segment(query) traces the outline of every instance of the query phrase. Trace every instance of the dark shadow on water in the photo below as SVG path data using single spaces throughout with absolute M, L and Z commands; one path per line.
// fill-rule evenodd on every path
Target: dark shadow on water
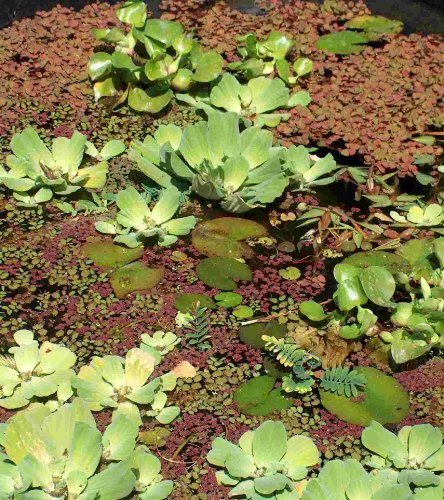
M 405 28 L 404 33 L 420 32 L 425 33 L 444 33 L 444 0 L 365 0 L 368 6 L 374 14 L 378 14 L 403 21 Z M 49 10 L 58 4 L 76 9 L 80 9 L 89 3 L 95 3 L 95 0 L 0 0 L 0 28 L 6 26 L 16 19 L 28 16 L 33 16 L 38 10 Z M 255 0 L 226 0 L 227 4 L 244 11 L 259 15 L 263 13 L 255 4 Z M 145 1 L 157 16 L 158 13 L 158 0 Z M 107 3 L 115 4 L 118 0 L 107 0 Z M 310 0 L 321 4 L 323 0 Z M 213 0 L 195 0 L 200 2 L 205 1 L 211 2 Z

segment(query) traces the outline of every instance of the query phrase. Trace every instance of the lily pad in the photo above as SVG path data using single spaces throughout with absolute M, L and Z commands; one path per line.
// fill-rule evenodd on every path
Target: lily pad
M 233 310 L 233 315 L 240 319 L 244 319 L 252 317 L 254 313 L 253 309 L 251 307 L 243 305 L 240 305 Z
M 110 278 L 110 282 L 116 296 L 120 299 L 135 291 L 141 291 L 150 289 L 157 285 L 162 280 L 164 272 L 163 268 L 151 268 L 140 262 L 134 262 L 118 269 L 111 274 Z
M 217 302 L 218 307 L 224 307 L 226 308 L 238 306 L 241 303 L 243 299 L 242 295 L 232 292 L 221 292 L 214 297 Z
M 395 379 L 372 367 L 359 367 L 355 369 L 365 376 L 367 381 L 364 391 L 356 398 L 349 398 L 320 389 L 320 393 L 322 405 L 330 412 L 340 419 L 346 422 L 357 425 L 368 426 L 373 419 L 383 424 L 396 424 L 403 420 L 408 413 L 409 409 L 409 398 L 408 394 L 402 386 Z
M 183 313 L 189 313 L 197 302 L 199 302 L 200 306 L 209 309 L 216 309 L 217 307 L 215 303 L 211 298 L 204 294 L 184 293 L 178 296 L 177 296 L 174 302 L 174 307 L 179 311 Z
M 364 15 L 353 18 L 344 25 L 350 29 L 361 30 L 368 40 L 376 40 L 385 34 L 395 34 L 400 33 L 403 29 L 403 25 L 402 21 L 389 19 L 382 16 L 374 15 Z
M 192 231 L 192 243 L 195 248 L 208 257 L 252 258 L 254 254 L 250 246 L 243 242 L 249 238 L 259 238 L 267 235 L 267 231 L 265 227 L 258 223 L 247 219 L 232 217 L 223 217 L 203 222 Z
M 218 288 L 222 290 L 235 290 L 238 286 L 235 280 L 250 281 L 252 280 L 252 272 L 246 264 L 230 258 L 215 257 L 213 258 L 208 258 L 203 260 L 197 265 L 196 270 L 198 276 L 207 286 L 214 288 Z
M 95 265 L 106 267 L 119 267 L 139 259 L 144 253 L 143 247 L 133 248 L 129 248 L 115 244 L 109 241 L 103 240 L 98 240 L 96 241 L 88 242 L 83 245 L 82 250 L 86 257 L 92 260 Z
M 410 264 L 406 259 L 399 255 L 383 251 L 370 251 L 366 252 L 359 252 L 351 255 L 342 260 L 341 264 L 347 264 L 363 268 L 371 266 L 379 266 L 387 268 L 391 273 L 401 272 L 408 273 L 410 270 Z
M 433 268 L 430 259 L 434 252 L 434 246 L 433 239 L 414 239 L 407 242 L 402 245 L 396 250 L 396 254 L 408 261 L 411 267 L 411 275 L 418 280 L 422 277 L 428 280 L 432 277 Z
M 351 31 L 340 31 L 342 32 L 331 33 L 320 37 L 316 43 L 316 48 L 322 50 L 341 55 L 348 55 L 363 52 L 368 41 L 366 37 L 358 33 Z
M 303 302 L 299 305 L 299 312 L 306 316 L 309 320 L 317 322 L 317 321 L 321 321 L 325 320 L 328 316 L 324 311 L 322 306 L 318 303 L 312 300 L 307 301 Z
M 280 389 L 273 389 L 275 384 L 275 378 L 264 375 L 249 380 L 237 388 L 234 394 L 234 400 L 238 405 L 242 413 L 252 415 L 264 416 L 269 414 L 276 410 L 282 410 L 290 408 L 293 403 L 281 395 Z
M 288 280 L 296 280 L 301 276 L 301 272 L 297 267 L 291 266 L 286 268 L 279 270 L 279 274 L 283 279 Z
M 272 336 L 278 339 L 286 337 L 287 332 L 287 328 L 285 324 L 280 324 L 277 320 L 273 320 L 266 323 L 264 322 L 242 326 L 239 331 L 239 337 L 242 342 L 253 347 L 260 348 L 264 348 L 265 343 L 262 339 L 262 335 Z

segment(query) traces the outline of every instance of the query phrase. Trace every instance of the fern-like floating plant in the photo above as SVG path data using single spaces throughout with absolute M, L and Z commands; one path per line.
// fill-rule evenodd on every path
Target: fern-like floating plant
M 188 321 L 188 324 L 184 327 L 185 331 L 185 337 L 189 345 L 203 351 L 208 349 L 212 346 L 207 341 L 209 338 L 210 321 L 208 316 L 207 307 L 200 307 L 200 302 L 196 302 L 193 306 L 190 312 L 191 317 Z
M 311 391 L 315 381 L 312 370 L 315 366 L 319 366 L 319 358 L 309 353 L 303 349 L 297 344 L 290 342 L 284 338 L 278 339 L 272 336 L 263 335 L 262 339 L 265 343 L 264 349 L 274 355 L 276 360 L 284 366 L 292 369 L 292 373 L 283 377 L 282 382 L 282 389 L 286 392 L 306 393 Z
M 320 387 L 325 390 L 336 393 L 339 395 L 344 395 L 347 397 L 357 397 L 359 389 L 363 389 L 366 384 L 366 377 L 357 371 L 346 367 L 339 367 L 327 369 L 321 378 Z

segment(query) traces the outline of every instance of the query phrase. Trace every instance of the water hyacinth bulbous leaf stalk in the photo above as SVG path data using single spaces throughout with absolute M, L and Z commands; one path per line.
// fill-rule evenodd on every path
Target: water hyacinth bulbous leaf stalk
M 113 140 L 106 144 L 100 152 L 91 144 L 83 134 L 75 131 L 70 139 L 63 137 L 53 139 L 51 151 L 40 138 L 35 130 L 30 127 L 13 136 L 10 145 L 13 154 L 6 157 L 6 164 L 9 170 L 0 166 L 0 183 L 12 190 L 15 198 L 21 206 L 32 207 L 50 200 L 55 196 L 67 196 L 83 188 L 100 189 L 105 185 L 108 168 L 107 160 L 122 153 L 125 149 L 124 144 L 120 141 Z M 98 163 L 94 165 L 82 167 L 85 159 L 85 154 L 97 159 Z
M 71 380 L 75 373 L 72 369 L 76 361 L 76 355 L 65 347 L 48 342 L 43 342 L 40 347 L 34 337 L 32 331 L 20 330 L 13 335 L 17 345 L 9 349 L 11 356 L 1 356 L 0 361 L 0 406 L 9 409 L 23 408 L 32 401 L 55 396 L 59 404 L 67 401 L 73 394 Z M 58 404 L 53 401 L 52 406 Z
M 311 101 L 310 95 L 305 91 L 301 90 L 291 95 L 289 90 L 282 80 L 268 78 L 263 76 L 251 79 L 244 85 L 239 82 L 233 74 L 225 73 L 222 77 L 212 88 L 209 94 L 199 93 L 199 95 L 177 94 L 176 98 L 199 109 L 210 115 L 217 110 L 223 110 L 236 113 L 245 119 L 247 124 L 253 121 L 255 126 L 261 126 L 275 127 L 281 122 L 289 119 L 290 113 L 274 113 L 275 110 L 291 108 L 298 105 L 306 107 Z
M 147 136 L 144 141 L 133 143 L 130 154 L 145 175 L 162 186 L 168 187 L 174 184 L 189 184 L 192 191 L 205 199 L 219 201 L 222 208 L 230 212 L 241 213 L 272 202 L 283 193 L 289 182 L 290 173 L 286 171 L 285 148 L 272 146 L 273 137 L 271 132 L 253 126 L 240 132 L 238 115 L 234 113 L 217 113 L 209 114 L 208 120 L 186 126 L 183 130 L 175 125 L 160 126 L 153 136 Z
M 150 353 L 138 348 L 134 348 L 127 352 L 125 358 L 110 355 L 102 358 L 94 357 L 89 365 L 81 367 L 77 376 L 71 381 L 77 392 L 78 396 L 86 400 L 93 411 L 99 411 L 106 407 L 115 409 L 140 425 L 142 422 L 138 406 L 145 408 L 145 415 L 156 418 L 161 423 L 169 423 L 177 417 L 180 411 L 178 407 L 172 406 L 166 407 L 167 399 L 166 392 L 173 390 L 176 384 L 176 377 L 172 371 L 148 381 L 156 364 L 156 358 Z
M 147 237 L 158 236 L 158 244 L 162 246 L 168 246 L 176 242 L 179 236 L 189 234 L 196 224 L 198 220 L 193 216 L 178 218 L 173 218 L 180 205 L 180 191 L 170 184 L 167 189 L 162 191 L 158 201 L 152 209 L 149 208 L 150 198 L 147 192 L 143 197 L 135 188 L 131 186 L 119 192 L 116 198 L 116 204 L 119 209 L 116 220 L 100 221 L 95 224 L 96 230 L 102 233 L 116 235 L 114 241 L 132 248 L 140 246 Z
M 94 92 L 96 100 L 105 97 L 115 97 L 115 106 L 127 101 L 130 107 L 139 112 L 157 113 L 167 106 L 174 95 L 173 90 L 186 91 L 197 84 L 211 82 L 221 74 L 223 65 L 223 58 L 216 51 L 204 51 L 201 45 L 188 34 L 184 33 L 183 27 L 179 22 L 161 19 L 147 19 L 145 2 L 131 1 L 117 9 L 117 18 L 131 27 L 127 33 L 116 28 L 106 29 L 97 29 L 92 32 L 96 39 L 114 45 L 115 50 L 112 54 L 101 52 L 94 53 L 88 63 L 88 73 L 94 84 Z
M 298 499 L 294 482 L 303 480 L 308 472 L 308 467 L 316 465 L 319 461 L 319 452 L 311 439 L 305 436 L 297 435 L 287 439 L 287 435 L 284 425 L 280 422 L 266 421 L 253 431 L 248 431 L 241 436 L 238 445 L 233 444 L 225 439 L 218 437 L 212 442 L 212 448 L 207 456 L 208 462 L 220 468 L 216 475 L 219 483 L 233 488 L 229 494 L 230 498 L 240 496 L 247 499 L 274 498 L 280 500 Z
M 161 500 L 167 497 L 171 491 L 173 485 L 171 481 L 161 481 L 159 460 L 142 447 L 135 448 L 138 431 L 137 424 L 122 414 L 117 415 L 102 435 L 96 427 L 96 423 L 86 403 L 80 399 L 74 399 L 72 403 L 67 403 L 59 408 L 53 413 L 45 406 L 41 404 L 34 405 L 12 417 L 2 428 L 1 445 L 3 453 L 0 464 L 0 496 L 5 499 L 20 498 L 46 499 L 61 498 L 88 500 L 99 498 L 116 500 L 127 497 L 135 489 L 141 492 L 140 499 Z M 160 493 L 147 496 L 147 492 Z

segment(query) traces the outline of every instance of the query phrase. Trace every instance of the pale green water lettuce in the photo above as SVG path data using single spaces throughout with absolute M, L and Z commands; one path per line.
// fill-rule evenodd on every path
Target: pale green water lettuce
M 154 370 L 156 363 L 156 358 L 150 353 L 138 348 L 133 348 L 127 352 L 125 358 L 109 355 L 102 358 L 94 357 L 89 365 L 81 367 L 77 376 L 72 381 L 72 385 L 77 389 L 77 395 L 87 401 L 93 411 L 99 411 L 106 407 L 112 408 L 126 415 L 140 426 L 142 422 L 138 405 L 145 407 L 145 415 L 156 418 L 161 423 L 169 423 L 177 417 L 180 411 L 178 407 L 172 406 L 166 406 L 167 400 L 166 392 L 174 390 L 176 383 L 176 377 L 172 371 L 148 381 Z
M 140 497 L 152 500 L 162 500 L 168 496 L 173 486 L 172 481 L 162 481 L 158 459 L 141 447 L 135 448 L 138 431 L 137 425 L 122 414 L 117 415 L 106 429 L 103 435 L 96 427 L 96 423 L 86 403 L 80 399 L 76 399 L 71 403 L 65 404 L 52 413 L 45 405 L 37 404 L 15 415 L 2 428 L 1 445 L 4 451 L 0 464 L 0 496 L 5 499 L 33 499 L 50 500 L 54 498 L 62 498 L 84 500 L 92 500 L 96 498 L 118 499 L 125 498 L 135 489 L 141 492 Z
M 40 347 L 34 337 L 32 331 L 20 330 L 13 335 L 17 345 L 9 349 L 10 356 L 1 356 L 0 361 L 0 406 L 9 409 L 23 408 L 32 401 L 52 396 L 56 396 L 59 403 L 67 401 L 72 395 L 71 380 L 75 373 L 72 368 L 76 361 L 76 355 L 67 348 L 50 342 L 43 342 Z
M 173 90 L 185 91 L 197 84 L 211 82 L 221 74 L 223 65 L 223 58 L 216 51 L 204 51 L 200 43 L 193 39 L 192 35 L 184 32 L 184 28 L 179 22 L 161 19 L 147 19 L 145 2 L 140 1 L 129 1 L 116 10 L 117 17 L 123 22 L 130 25 L 130 31 L 126 33 L 116 28 L 106 29 L 97 29 L 92 32 L 96 39 L 114 45 L 115 50 L 111 55 L 107 52 L 98 52 L 92 55 L 88 63 L 88 73 L 94 84 L 94 92 L 96 100 L 105 97 L 115 97 L 115 106 L 127 101 L 129 105 L 135 111 L 157 113 L 167 106 L 174 95 Z
M 116 204 L 119 210 L 115 220 L 101 221 L 95 223 L 96 230 L 102 233 L 116 235 L 114 241 L 133 248 L 141 245 L 145 238 L 157 236 L 159 245 L 168 246 L 176 242 L 179 236 L 188 234 L 195 226 L 197 219 L 193 216 L 178 218 L 173 218 L 180 205 L 180 192 L 170 184 L 167 189 L 163 190 L 155 206 L 151 210 L 149 204 L 151 200 L 147 192 L 143 197 L 135 188 L 131 186 L 119 192 L 116 198 Z
M 273 137 L 271 132 L 253 126 L 240 132 L 237 113 L 216 113 L 209 114 L 208 120 L 186 126 L 183 130 L 174 125 L 160 126 L 153 136 L 147 136 L 143 142 L 134 142 L 131 148 L 130 157 L 136 160 L 139 169 L 149 178 L 164 187 L 168 187 L 179 182 L 189 184 L 193 192 L 208 200 L 219 201 L 222 208 L 231 212 L 242 213 L 259 206 L 264 206 L 273 201 L 282 194 L 289 182 L 289 174 L 286 170 L 285 148 L 272 146 Z
M 245 119 L 248 124 L 251 120 L 255 126 L 261 126 L 275 127 L 282 121 L 288 120 L 290 116 L 288 113 L 274 113 L 275 110 L 291 108 L 298 105 L 306 106 L 312 101 L 307 91 L 299 91 L 291 95 L 289 90 L 282 80 L 268 78 L 263 76 L 251 79 L 244 85 L 239 82 L 233 74 L 225 73 L 217 84 L 213 86 L 209 94 L 200 93 L 193 96 L 188 94 L 177 94 L 175 98 L 204 111 L 208 116 L 218 109 L 236 113 Z
M 9 170 L 0 166 L 0 183 L 13 191 L 14 198 L 23 206 L 30 207 L 49 201 L 55 196 L 67 196 L 83 188 L 99 189 L 105 185 L 108 168 L 107 160 L 122 153 L 125 149 L 124 144 L 120 141 L 113 140 L 107 143 L 100 152 L 89 142 L 83 134 L 75 131 L 70 139 L 63 137 L 53 139 L 51 151 L 40 138 L 35 130 L 30 127 L 23 131 L 15 134 L 12 139 L 10 145 L 13 154 L 6 157 L 6 164 Z M 99 161 L 96 165 L 81 167 L 85 160 L 85 154 L 93 157 Z
M 231 487 L 229 497 L 238 497 L 253 499 L 272 498 L 278 500 L 297 500 L 298 495 L 295 489 L 295 482 L 304 479 L 308 472 L 308 468 L 319 463 L 319 452 L 311 439 L 305 436 L 297 435 L 287 439 L 287 435 L 284 425 L 280 422 L 266 421 L 253 431 L 248 431 L 241 436 L 238 445 L 233 444 L 225 439 L 218 437 L 213 441 L 211 449 L 207 456 L 207 460 L 211 464 L 222 469 L 215 473 L 219 483 Z
M 397 479 L 398 473 L 388 470 L 381 471 L 376 475 L 367 473 L 362 465 L 356 459 L 349 459 L 344 461 L 336 460 L 329 461 L 324 465 L 316 478 L 310 480 L 302 493 L 301 500 L 385 500 L 389 499 L 398 500 L 409 500 L 413 499 L 412 492 L 407 484 L 398 484 Z

